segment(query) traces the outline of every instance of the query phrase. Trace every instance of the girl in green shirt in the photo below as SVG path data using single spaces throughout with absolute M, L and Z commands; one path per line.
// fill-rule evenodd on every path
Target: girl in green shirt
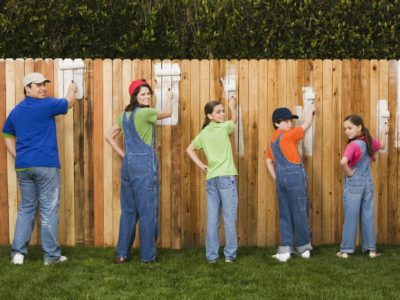
M 238 201 L 236 179 L 237 175 L 237 171 L 234 163 L 232 150 L 229 136 L 234 132 L 237 119 L 235 107 L 235 98 L 231 97 L 229 101 L 229 106 L 231 113 L 231 120 L 225 122 L 225 113 L 223 105 L 217 101 L 211 101 L 206 104 L 204 109 L 205 115 L 205 121 L 202 130 L 195 138 L 186 150 L 191 159 L 195 162 L 206 175 L 207 220 L 206 231 L 206 258 L 210 263 L 214 263 L 218 258 L 219 242 L 219 222 L 222 208 L 224 223 L 226 244 L 224 250 L 225 262 L 231 263 L 236 259 L 237 243 L 236 223 L 237 219 L 237 207 Z M 207 158 L 207 164 L 202 162 L 196 152 L 199 148 L 203 150 Z

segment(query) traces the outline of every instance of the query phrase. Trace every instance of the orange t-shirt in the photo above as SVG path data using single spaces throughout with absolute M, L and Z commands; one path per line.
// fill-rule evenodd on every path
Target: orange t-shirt
M 289 161 L 295 164 L 301 164 L 301 158 L 298 149 L 298 145 L 297 145 L 300 140 L 304 138 L 304 132 L 302 127 L 297 127 L 284 131 L 279 129 L 275 131 L 272 138 L 272 142 L 275 142 L 279 134 L 282 133 L 280 144 L 282 152 L 285 158 Z M 271 150 L 271 144 L 266 154 L 267 158 L 274 160 L 272 151 Z

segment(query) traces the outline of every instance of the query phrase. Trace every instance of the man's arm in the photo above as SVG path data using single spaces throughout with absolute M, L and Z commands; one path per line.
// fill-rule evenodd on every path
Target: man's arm
M 16 142 L 15 138 L 7 137 L 5 137 L 5 143 L 7 151 L 15 158 L 16 156 Z
M 76 97 L 77 87 L 75 82 L 73 82 L 69 85 L 67 93 L 65 97 L 67 99 L 68 103 L 68 107 L 69 109 L 73 106 L 76 99 Z

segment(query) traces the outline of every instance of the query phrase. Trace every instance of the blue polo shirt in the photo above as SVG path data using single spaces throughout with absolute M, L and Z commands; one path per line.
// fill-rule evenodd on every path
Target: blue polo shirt
M 67 113 L 68 109 L 68 101 L 64 99 L 47 98 L 41 99 L 33 98 L 28 96 L 15 107 L 7 118 L 2 131 L 4 136 L 8 137 L 13 135 L 16 139 L 16 152 L 15 169 L 35 167 L 51 167 L 60 168 L 60 163 L 58 153 L 56 126 L 55 116 L 61 114 Z

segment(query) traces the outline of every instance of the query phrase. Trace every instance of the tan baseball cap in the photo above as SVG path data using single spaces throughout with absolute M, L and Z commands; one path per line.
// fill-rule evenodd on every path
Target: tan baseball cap
M 51 81 L 45 78 L 41 73 L 33 72 L 34 73 L 29 73 L 25 75 L 24 80 L 24 86 L 26 86 L 32 83 L 38 84 L 46 82 L 51 82 Z

